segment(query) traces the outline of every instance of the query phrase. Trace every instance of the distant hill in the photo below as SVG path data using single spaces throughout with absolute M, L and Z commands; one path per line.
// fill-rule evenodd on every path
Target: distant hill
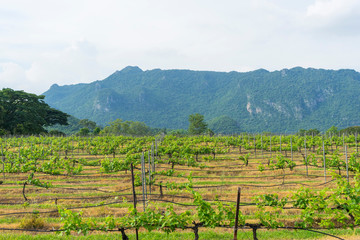
M 89 119 L 103 125 L 118 118 L 125 120 L 141 121 L 152 127 L 167 128 L 175 129 L 188 127 L 188 115 L 195 113 L 199 113 L 205 116 L 206 121 L 217 128 L 223 123 L 230 125 L 218 130 L 227 133 L 235 131 L 260 132 L 264 131 L 281 132 L 295 132 L 302 128 L 316 128 L 323 131 L 334 125 L 343 128 L 360 124 L 360 73 L 353 70 L 333 70 L 294 68 L 271 72 L 262 69 L 245 73 L 178 70 L 162 70 L 158 69 L 143 71 L 137 67 L 127 67 L 120 71 L 117 71 L 102 81 L 97 81 L 87 84 L 81 84 L 61 86 L 54 85 L 44 93 L 46 102 L 51 106 L 81 119 Z

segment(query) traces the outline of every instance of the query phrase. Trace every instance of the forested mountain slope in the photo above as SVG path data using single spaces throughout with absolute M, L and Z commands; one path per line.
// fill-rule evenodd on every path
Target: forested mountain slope
M 87 118 L 103 125 L 118 118 L 125 120 L 141 121 L 152 127 L 169 128 L 188 128 L 188 115 L 195 113 L 203 114 L 210 125 L 216 127 L 218 132 L 244 131 L 253 132 L 269 131 L 276 132 L 295 132 L 301 128 L 317 128 L 323 131 L 334 125 L 340 128 L 356 125 L 360 125 L 360 73 L 353 70 L 333 70 L 294 68 L 271 72 L 262 69 L 250 72 L 221 72 L 178 70 L 162 70 L 158 69 L 143 71 L 137 67 L 127 67 L 120 71 L 117 71 L 102 81 L 96 81 L 89 84 L 82 84 L 59 86 L 55 84 L 45 94 L 45 101 L 51 106 L 81 119 Z M 221 129 L 221 122 L 231 124 Z

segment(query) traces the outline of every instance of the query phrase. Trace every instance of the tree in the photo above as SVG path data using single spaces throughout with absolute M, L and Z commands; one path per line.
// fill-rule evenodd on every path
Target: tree
M 341 135 L 344 134 L 351 134 L 356 135 L 360 134 L 360 126 L 353 126 L 346 128 L 339 131 L 339 132 Z
M 214 132 L 220 134 L 229 134 L 240 133 L 241 131 L 241 129 L 239 123 L 233 119 L 225 115 L 219 117 L 217 117 L 213 119 L 208 122 L 208 127 Z
M 206 131 L 207 127 L 207 123 L 204 122 L 204 116 L 198 113 L 193 114 L 189 115 L 189 128 L 188 130 L 190 134 L 198 135 L 203 133 Z
M 307 135 L 311 135 L 316 136 L 320 134 L 320 131 L 319 130 L 315 128 L 316 129 L 311 129 L 307 130 Z
M 206 131 L 207 133 L 210 137 L 214 136 L 215 133 L 213 133 L 215 132 L 210 129 L 208 129 Z
M 3 135 L 4 135 L 8 132 L 2 127 L 4 125 L 5 119 L 4 121 L 5 115 L 5 110 L 3 106 L 1 104 L 0 107 L 0 136 Z
M 129 128 L 129 134 L 133 136 L 142 136 L 151 135 L 151 131 L 150 127 L 148 127 L 145 123 L 136 121 L 130 121 Z M 127 120 L 125 123 L 128 122 Z
M 85 128 L 88 128 L 89 130 L 93 130 L 97 127 L 96 122 L 92 121 L 88 119 L 82 119 L 79 121 L 79 125 Z
M 338 133 L 339 132 L 337 127 L 333 126 L 331 127 L 326 131 L 326 135 L 328 136 L 333 135 L 337 135 Z
M 69 115 L 53 108 L 44 102 L 45 96 L 28 93 L 21 91 L 15 91 L 9 88 L 5 88 L 0 91 L 0 128 L 4 132 L 12 134 L 37 134 L 46 132 L 44 127 L 56 124 L 67 125 L 67 119 Z
M 78 135 L 83 136 L 88 136 L 90 132 L 91 131 L 87 128 L 81 128 L 78 134 Z
M 125 135 L 138 136 L 142 136 L 151 135 L 152 134 L 151 129 L 151 128 L 146 125 L 146 124 L 142 122 L 132 121 L 124 121 L 120 119 L 116 119 L 116 120 L 110 123 L 110 126 L 106 126 L 101 132 L 101 134 L 106 135 Z
M 100 127 L 96 127 L 93 132 L 93 135 L 97 136 L 97 134 L 98 136 L 101 130 Z

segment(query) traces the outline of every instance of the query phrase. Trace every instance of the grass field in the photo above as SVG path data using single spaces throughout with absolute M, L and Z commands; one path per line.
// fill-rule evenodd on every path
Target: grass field
M 199 154 L 196 163 L 191 165 L 185 156 L 165 153 L 161 153 L 161 147 L 166 141 L 159 143 L 159 157 L 155 157 L 155 172 L 151 190 L 147 187 L 147 204 L 152 208 L 163 209 L 172 204 L 175 212 L 180 213 L 189 210 L 196 213 L 192 194 L 187 189 L 179 189 L 171 184 L 178 186 L 189 182 L 188 178 L 191 171 L 193 188 L 207 201 L 212 202 L 217 199 L 226 204 L 235 204 L 239 186 L 241 189 L 240 210 L 245 217 L 247 223 L 258 223 L 260 219 L 254 214 L 258 209 L 254 204 L 256 196 L 270 193 L 277 194 L 279 199 L 290 197 L 297 190 L 304 186 L 318 192 L 328 187 L 327 193 L 331 194 L 331 189 L 335 187 L 335 183 L 332 179 L 331 172 L 340 172 L 336 167 L 325 169 L 325 175 L 322 163 L 323 153 L 320 148 L 306 150 L 308 154 L 312 154 L 317 166 L 304 166 L 304 148 L 301 152 L 289 149 L 289 143 L 282 142 L 288 147 L 282 150 L 281 154 L 296 164 L 293 168 L 277 169 L 271 166 L 270 158 L 275 160 L 280 152 L 267 149 L 241 148 L 227 145 L 224 141 L 219 140 L 216 146 L 218 150 L 215 157 L 212 153 Z M 37 170 L 34 175 L 41 183 L 47 182 L 52 184 L 48 189 L 27 183 L 24 190 L 24 183 L 29 177 L 29 172 L 3 172 L 0 188 L 0 228 L 49 230 L 63 227 L 57 208 L 65 208 L 83 212 L 83 218 L 91 219 L 97 222 L 104 222 L 107 216 L 112 215 L 116 220 L 125 216 L 133 204 L 131 172 L 127 170 L 104 172 L 104 161 L 113 162 L 115 157 L 118 161 L 125 161 L 126 157 L 125 149 L 135 140 L 128 140 L 112 154 L 90 153 L 89 147 L 80 147 L 83 140 L 72 139 L 68 142 L 72 146 L 70 150 L 53 150 L 72 164 L 67 168 L 81 166 L 82 170 L 78 173 L 60 169 L 60 174 L 52 175 Z M 279 229 L 274 230 L 258 229 L 258 239 L 334 239 L 314 232 Z M 174 233 L 153 232 L 149 233 L 140 227 L 140 239 L 195 239 L 192 230 L 179 230 Z M 57 239 L 56 234 L 15 231 L 2 231 L 1 239 Z M 232 228 L 199 228 L 200 239 L 232 239 L 233 232 Z M 7 139 L 2 142 L 9 141 L 6 151 L 15 155 L 22 150 L 39 147 L 48 148 L 56 146 L 48 142 L 31 144 L 24 142 L 22 146 L 10 145 L 13 140 Z M 285 209 L 278 219 L 287 226 L 293 226 L 296 221 L 301 220 L 300 209 Z M 62 239 L 113 239 L 115 233 L 93 232 L 86 236 L 78 236 L 74 231 L 71 236 Z M 345 230 L 339 229 L 320 230 L 347 239 L 355 239 L 360 238 L 358 230 Z M 333 155 L 335 148 L 340 153 L 339 158 L 345 161 L 344 146 L 334 146 L 328 146 L 327 158 Z M 142 186 L 136 186 L 136 192 L 138 200 L 137 207 L 139 212 L 143 211 Z M 242 228 L 238 232 L 239 239 L 252 239 L 252 229 Z M 50 160 L 52 155 L 38 158 L 35 164 L 37 168 Z M 135 174 L 139 181 L 141 164 L 135 164 Z M 199 146 L 211 145 L 213 143 L 199 141 L 194 145 Z M 126 230 L 130 239 L 135 239 L 134 230 Z M 144 149 L 150 149 L 150 141 L 144 141 Z M 355 152 L 356 147 L 346 149 L 348 154 Z M 249 156 L 247 166 L 244 162 L 243 156 Z M 145 166 L 148 171 L 149 163 L 145 156 Z M 345 168 L 341 168 L 341 175 L 346 176 Z M 4 164 L 10 165 L 10 159 L 4 159 Z M 24 161 L 14 164 L 25 165 Z M 179 143 L 175 137 L 173 144 Z M 354 174 L 350 173 L 350 183 Z

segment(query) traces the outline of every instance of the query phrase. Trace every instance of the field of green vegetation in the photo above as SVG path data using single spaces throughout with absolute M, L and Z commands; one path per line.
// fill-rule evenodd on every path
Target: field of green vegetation
M 169 239 L 233 239 L 235 228 L 239 239 L 359 239 L 360 207 L 360 169 L 358 137 L 353 135 L 343 136 L 255 135 L 243 134 L 236 136 L 211 137 L 207 136 L 181 137 L 172 136 L 140 137 L 109 136 L 93 137 L 42 137 L 0 138 L 1 151 L 0 160 L 0 223 L 1 239 L 43 239 L 52 238 L 71 239 L 75 238 L 86 239 L 137 239 Z

